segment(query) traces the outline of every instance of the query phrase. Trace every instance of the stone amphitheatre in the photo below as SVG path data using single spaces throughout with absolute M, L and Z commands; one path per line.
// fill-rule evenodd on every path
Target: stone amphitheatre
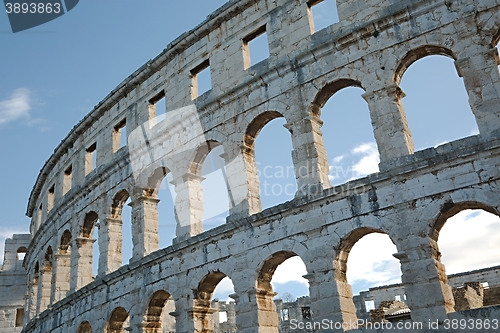
M 450 321 L 474 319 L 474 332 L 490 332 L 500 317 L 499 289 L 483 290 L 481 276 L 492 286 L 499 278 L 499 268 L 473 273 L 470 281 L 446 275 L 437 243 L 441 229 L 450 217 L 465 209 L 480 209 L 500 215 L 500 61 L 496 47 L 500 37 L 500 0 L 337 0 L 339 22 L 315 32 L 311 9 L 322 0 L 231 0 L 192 30 L 170 43 L 163 52 L 126 78 L 71 130 L 41 169 L 28 201 L 27 215 L 31 218 L 30 235 L 15 235 L 7 241 L 5 261 L 0 277 L 0 330 L 5 333 L 174 332 L 219 332 L 211 294 L 222 279 L 229 276 L 234 285 L 234 330 L 240 333 L 277 333 L 280 323 L 270 282 L 278 264 L 298 255 L 307 267 L 309 321 L 340 323 L 344 327 L 318 328 L 314 332 L 370 331 L 369 327 L 357 326 L 356 301 L 346 277 L 347 258 L 353 245 L 367 233 L 386 233 L 397 247 L 403 283 L 392 288 L 404 288 L 407 323 L 424 323 L 423 329 L 413 326 L 415 332 L 445 332 Z M 465 87 L 480 134 L 416 152 L 402 102 L 405 95 L 399 86 L 403 74 L 416 61 L 432 54 L 452 58 Z M 351 86 L 363 88 L 380 157 L 379 172 L 335 187 L 330 186 L 328 163 L 321 131 L 321 109 L 336 92 Z M 293 147 L 292 155 L 298 191 L 293 200 L 262 211 L 253 141 L 267 123 L 278 117 L 284 117 Z M 210 230 L 202 230 L 201 164 L 214 146 L 223 146 L 231 205 L 226 223 Z M 177 228 L 172 247 L 160 248 L 158 238 L 158 186 L 168 173 L 174 179 Z M 132 206 L 133 256 L 128 265 L 122 265 L 122 208 L 129 198 Z M 270 58 L 251 66 L 247 44 L 265 32 L 268 39 Z M 93 228 L 99 228 L 99 260 L 97 277 L 92 276 Z M 212 88 L 199 96 L 197 74 L 210 68 Z M 165 98 L 168 119 L 156 122 L 156 103 Z M 120 137 L 125 130 L 129 144 L 121 148 Z M 450 281 L 465 284 L 459 291 Z M 92 154 L 97 155 L 97 165 L 92 166 Z M 24 261 L 17 260 L 24 251 Z

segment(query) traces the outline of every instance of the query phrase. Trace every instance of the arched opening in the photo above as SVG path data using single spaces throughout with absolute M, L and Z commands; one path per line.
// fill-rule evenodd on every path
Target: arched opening
M 19 261 L 23 261 L 27 251 L 27 248 L 23 246 L 18 248 L 16 254 L 17 252 L 17 260 Z
M 226 222 L 226 217 L 229 215 L 230 201 L 228 189 L 228 183 L 224 155 L 224 149 L 218 142 L 212 141 L 208 141 L 202 148 L 198 150 L 192 170 L 192 174 L 196 175 L 200 175 L 204 178 L 202 181 L 202 191 L 203 213 L 202 224 L 205 231 L 213 228 Z M 199 168 L 201 163 L 201 171 Z
M 195 292 L 195 300 L 194 304 L 196 309 L 193 313 L 194 325 L 201 331 L 209 333 L 214 332 L 230 332 L 236 330 L 235 309 L 235 302 L 229 299 L 230 295 L 234 293 L 234 287 L 230 278 L 226 276 L 223 272 L 217 271 L 210 271 L 200 282 Z
M 288 251 L 280 251 L 275 253 L 265 260 L 260 268 L 257 283 L 257 308 L 260 326 L 264 326 L 271 332 L 278 332 L 278 327 L 288 327 L 293 319 L 300 322 L 312 321 L 312 317 L 309 298 L 308 283 L 302 276 L 307 274 L 304 263 L 296 253 Z
M 267 111 L 256 117 L 248 126 L 244 141 L 244 156 L 248 170 L 258 170 L 256 175 L 252 175 L 248 173 L 247 177 L 254 177 L 248 180 L 249 184 L 259 188 L 259 193 L 253 188 L 254 194 L 259 198 L 261 209 L 265 209 L 293 199 L 297 190 L 294 166 L 291 153 L 293 148 L 290 133 L 284 126 L 287 122 L 281 113 L 274 111 Z
M 61 236 L 57 255 L 55 259 L 55 270 L 53 282 L 53 299 L 55 303 L 60 300 L 66 296 L 70 289 L 70 273 L 71 267 L 72 235 L 70 231 L 67 229 L 65 229 Z
M 368 105 L 361 95 L 365 92 L 360 82 L 349 79 L 341 79 L 326 85 L 318 94 L 313 103 L 312 110 L 313 116 L 320 117 L 323 124 L 321 132 L 329 166 L 329 180 L 332 185 L 337 185 L 378 172 L 379 155 L 370 116 Z
M 92 333 L 92 329 L 90 323 L 87 321 L 83 322 L 82 322 L 78 328 L 77 333 Z
M 170 314 L 175 313 L 175 305 L 174 301 L 169 293 L 161 289 L 153 294 L 149 302 L 146 314 L 146 333 L 174 333 L 176 329 L 176 322 L 175 317 Z
M 114 309 L 108 321 L 108 323 L 106 329 L 106 333 L 125 333 L 129 325 L 129 315 L 127 311 L 122 307 L 117 307 L 119 308 Z
M 172 174 L 167 167 L 160 167 L 153 172 L 148 179 L 148 185 L 144 192 L 145 196 L 157 201 L 156 204 L 152 202 L 149 203 L 150 206 L 156 205 L 156 209 L 150 210 L 147 220 L 150 224 L 149 229 L 156 231 L 156 235 L 158 238 L 158 244 L 159 248 L 164 248 L 170 246 L 176 234 L 176 221 L 174 204 L 176 195 L 175 188 L 173 182 Z
M 306 267 L 300 256 L 292 256 L 277 266 L 272 276 L 270 283 L 273 291 L 277 294 L 274 298 L 274 302 L 279 323 L 279 327 L 289 327 L 293 321 L 304 322 L 312 321 L 311 304 L 309 296 L 309 283 L 304 277 L 307 273 Z M 280 253 L 275 255 L 280 258 Z
M 478 134 L 479 132 L 476 120 L 469 104 L 469 98 L 462 78 L 458 75 L 454 61 L 456 57 L 452 52 L 444 48 L 435 46 L 420 48 L 409 53 L 401 62 L 396 72 L 396 83 L 400 85 L 406 96 L 403 101 L 407 119 L 411 132 L 416 152 L 431 147 L 435 147 L 451 141 Z
M 51 246 L 48 246 L 47 250 L 46 250 L 42 261 L 42 265 L 40 271 L 40 276 L 38 296 L 39 302 L 38 307 L 39 313 L 44 311 L 49 306 L 51 298 L 51 293 L 53 273 L 53 251 Z
M 343 239 L 339 248 L 335 262 L 336 271 L 335 273 L 339 291 L 341 295 L 339 297 L 344 298 L 349 304 L 341 311 L 349 311 L 349 308 L 354 310 L 356 314 L 356 319 L 374 322 L 407 320 L 411 319 L 409 309 L 405 302 L 406 298 L 401 281 L 401 273 L 400 262 L 392 255 L 398 252 L 396 247 L 388 235 L 379 230 L 368 228 L 362 228 L 353 231 Z M 393 312 L 399 313 L 394 317 Z
M 218 283 L 213 292 L 211 307 L 217 310 L 214 314 L 214 328 L 220 332 L 233 332 L 236 328 L 236 316 L 235 301 L 230 297 L 235 293 L 233 284 L 231 279 L 226 276 Z
M 71 252 L 71 243 L 72 237 L 71 233 L 67 228 L 63 233 L 60 240 L 59 251 L 60 254 L 70 254 Z
M 436 251 L 437 258 L 446 268 L 447 280 L 452 290 L 455 306 L 455 311 L 461 311 L 500 304 L 500 252 L 497 247 L 500 242 L 500 220 L 498 212 L 491 207 L 477 203 L 465 203 L 467 204 L 450 205 L 437 221 L 433 238 L 438 244 L 440 249 Z
M 83 267 L 79 267 L 79 274 L 87 274 L 86 270 L 91 270 L 93 275 L 86 279 L 86 283 L 82 284 L 84 285 L 92 281 L 99 272 L 100 245 L 99 232 L 99 218 L 97 213 L 93 211 L 86 213 L 83 223 L 81 231 L 82 238 L 78 241 L 82 242 L 80 252 L 82 256 L 81 265 Z M 87 257 L 89 258 L 82 258 Z
M 131 224 L 132 214 L 130 204 L 131 201 L 129 193 L 125 190 L 121 190 L 114 197 L 111 209 L 111 219 L 107 223 L 107 236 L 106 236 L 108 243 L 108 265 L 111 264 L 112 268 L 108 271 L 114 271 L 121 265 L 127 265 L 132 255 L 132 222 Z

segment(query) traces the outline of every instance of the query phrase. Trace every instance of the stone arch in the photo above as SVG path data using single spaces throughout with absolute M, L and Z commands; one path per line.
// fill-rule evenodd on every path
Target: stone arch
M 199 283 L 197 288 L 194 292 L 195 299 L 206 301 L 210 301 L 214 291 L 218 283 L 228 275 L 220 271 L 211 271 L 206 275 L 205 275 Z
M 341 90 L 348 87 L 357 87 L 365 90 L 361 82 L 353 79 L 349 79 L 343 78 L 344 79 L 339 79 L 332 82 L 328 83 L 321 88 L 316 95 L 310 107 L 310 115 L 319 117 L 321 114 L 321 110 L 329 99 L 336 93 Z
M 21 256 L 24 260 L 24 256 L 27 252 L 27 248 L 24 246 L 22 246 L 18 248 L 16 252 L 17 260 L 21 260 Z
M 275 111 L 267 111 L 262 113 L 261 113 L 252 120 L 247 127 L 245 132 L 244 139 L 244 145 L 246 150 L 251 149 L 253 150 L 254 146 L 254 142 L 256 138 L 260 132 L 264 127 L 268 123 L 273 120 L 285 116 L 279 112 Z
M 203 332 L 211 333 L 215 331 L 214 313 L 219 310 L 212 308 L 212 297 L 216 287 L 227 275 L 219 270 L 210 270 L 200 281 L 195 289 L 193 289 L 194 296 L 193 303 L 193 307 L 190 311 L 192 314 L 193 326 Z
M 117 192 L 113 198 L 111 206 L 111 214 L 112 218 L 119 219 L 121 219 L 122 211 L 123 208 L 130 196 L 128 191 L 125 189 L 123 189 L 118 192 Z
M 498 208 L 482 202 L 476 201 L 461 201 L 459 202 L 447 201 L 441 207 L 439 215 L 435 221 L 433 227 L 431 231 L 430 236 L 433 241 L 437 242 L 441 230 L 445 224 L 448 219 L 455 215 L 464 210 L 471 209 L 480 209 L 495 215 L 500 216 L 500 212 Z M 436 253 L 436 257 L 440 257 L 440 253 Z
M 356 323 L 357 319 L 356 308 L 354 304 L 352 287 L 347 278 L 347 264 L 349 255 L 354 245 L 365 236 L 374 233 L 388 235 L 392 243 L 395 243 L 391 235 L 380 228 L 374 227 L 359 227 L 349 232 L 343 236 L 337 246 L 335 247 L 334 270 L 335 287 L 338 294 L 336 298 L 338 308 L 335 314 L 339 320 L 346 322 L 351 321 Z
M 351 231 L 342 238 L 336 250 L 336 257 L 334 262 L 335 272 L 335 276 L 336 280 L 343 283 L 348 283 L 346 274 L 347 270 L 347 263 L 349 254 L 353 247 L 360 239 L 369 234 L 374 233 L 384 234 L 388 235 L 392 242 L 395 244 L 391 236 L 386 232 L 380 229 L 372 227 L 362 227 Z
M 46 250 L 44 256 L 44 266 L 48 265 L 52 266 L 53 257 L 53 253 L 52 246 L 49 245 Z
M 218 141 L 210 140 L 201 144 L 194 152 L 189 168 L 189 173 L 196 176 L 201 176 L 203 164 L 206 158 L 210 153 L 213 149 L 222 145 Z
M 441 205 L 439 214 L 432 225 L 432 229 L 430 235 L 430 255 L 436 262 L 435 266 L 439 275 L 443 277 L 442 282 L 447 286 L 443 291 L 443 297 L 451 299 L 449 312 L 454 311 L 462 311 L 497 304 L 493 303 L 487 304 L 483 303 L 486 299 L 486 289 L 483 289 L 482 283 L 488 280 L 480 280 L 477 276 L 475 280 L 468 280 L 462 281 L 460 285 L 450 282 L 448 275 L 450 271 L 446 272 L 445 263 L 441 261 L 442 253 L 438 241 L 442 229 L 449 219 L 461 212 L 467 210 L 478 210 L 490 213 L 498 218 L 500 215 L 499 207 L 491 204 L 491 202 L 477 201 L 467 200 L 454 202 L 449 200 Z M 476 267 L 475 270 L 488 268 L 486 267 Z M 474 301 L 469 297 L 474 293 Z M 462 261 L 467 263 L 467 257 Z M 487 236 L 484 242 L 488 242 Z M 459 242 L 459 240 L 454 240 L 454 242 Z M 477 228 L 479 226 L 473 225 Z M 470 268 L 465 270 L 472 270 Z
M 83 321 L 79 326 L 76 332 L 77 333 L 92 333 L 92 329 L 91 324 L 87 321 Z
M 158 193 L 159 188 L 161 183 L 166 176 L 171 172 L 169 168 L 163 166 L 155 169 L 150 173 L 148 178 L 147 179 L 146 186 L 144 189 L 144 194 L 148 196 L 156 196 Z
M 91 211 L 87 213 L 86 214 L 84 218 L 83 224 L 81 228 L 81 233 L 82 237 L 86 238 L 90 238 L 92 237 L 92 233 L 97 222 L 99 218 L 97 213 L 95 211 Z
M 60 239 L 59 248 L 59 253 L 63 254 L 67 254 L 71 251 L 71 247 L 72 235 L 70 231 L 71 230 L 66 229 L 62 234 Z
M 160 328 L 165 328 L 165 324 L 171 326 L 171 328 L 175 328 L 175 318 L 171 316 L 168 317 L 172 318 L 172 323 L 165 323 L 165 312 L 169 310 L 166 308 L 168 303 L 173 303 L 172 297 L 169 293 L 164 290 L 157 291 L 151 296 L 147 306 L 145 318 L 147 331 L 149 333 L 155 333 L 160 332 Z M 172 308 L 170 312 L 175 311 Z
M 286 260 L 294 256 L 298 256 L 295 252 L 289 251 L 278 251 L 267 258 L 258 269 L 257 288 L 272 292 L 271 280 L 277 267 L 281 264 Z
M 124 333 L 126 328 L 125 326 L 129 318 L 129 315 L 125 308 L 121 307 L 116 307 L 112 312 L 108 320 L 106 327 L 106 333 Z
M 394 71 L 393 82 L 398 85 L 399 85 L 403 76 L 406 71 L 412 64 L 421 59 L 428 56 L 433 55 L 440 55 L 445 56 L 451 58 L 456 61 L 457 60 L 457 56 L 452 50 L 441 45 L 424 45 L 408 51 L 397 63 Z

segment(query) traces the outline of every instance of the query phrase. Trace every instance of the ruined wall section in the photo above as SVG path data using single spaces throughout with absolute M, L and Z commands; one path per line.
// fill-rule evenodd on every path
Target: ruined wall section
M 23 258 L 26 252 L 31 239 L 30 235 L 15 234 L 12 238 L 5 239 L 5 247 L 4 262 L 0 270 L 0 331 L 3 333 L 18 333 L 22 331 L 24 316 L 24 309 L 25 299 L 27 295 L 27 277 L 25 268 L 22 266 Z

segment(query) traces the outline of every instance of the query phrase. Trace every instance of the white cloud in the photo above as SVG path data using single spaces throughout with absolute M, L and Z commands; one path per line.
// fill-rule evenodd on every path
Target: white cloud
M 375 142 L 370 142 L 368 143 L 362 143 L 351 149 L 349 153 L 338 156 L 332 159 L 329 169 L 329 178 L 332 183 L 340 183 L 337 181 L 344 182 L 360 178 L 379 171 L 378 165 L 380 161 L 377 146 Z
M 307 274 L 306 267 L 301 258 L 297 256 L 285 260 L 282 264 L 278 266 L 275 272 L 271 281 L 274 289 L 274 284 L 284 284 L 290 282 L 297 282 L 309 286 L 307 280 L 302 276 Z
M 448 219 L 441 231 L 439 236 L 438 243 L 439 248 L 442 255 L 441 262 L 445 265 L 447 274 L 451 274 L 500 265 L 500 228 L 500 218 L 495 215 L 489 213 L 481 210 L 465 210 Z
M 347 280 L 351 285 L 360 281 L 364 281 L 373 286 L 378 286 L 402 282 L 400 278 L 401 274 L 399 261 L 391 255 L 397 252 L 397 249 L 388 236 L 384 234 L 373 233 L 365 236 L 358 241 L 353 247 L 348 257 L 347 276 Z
M 10 123 L 8 122 L 14 121 L 20 118 L 25 118 L 29 119 L 29 112 L 31 109 L 31 103 L 30 90 L 23 88 L 21 88 L 14 91 L 9 99 L 0 102 L 0 124 Z

